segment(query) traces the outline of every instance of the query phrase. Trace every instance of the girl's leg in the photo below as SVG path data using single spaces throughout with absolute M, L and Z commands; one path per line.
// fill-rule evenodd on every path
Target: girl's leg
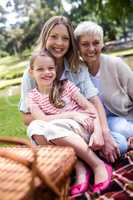
M 76 180 L 74 184 L 70 189 L 70 191 L 71 195 L 75 195 L 86 192 L 88 188 L 90 179 L 90 175 L 91 175 L 90 169 L 87 169 L 87 165 L 86 167 L 84 163 L 82 162 L 84 161 L 81 161 L 78 159 L 75 166 L 76 174 Z
M 71 131 L 71 135 L 67 137 L 52 140 L 53 143 L 57 145 L 68 146 L 70 146 L 74 148 L 76 152 L 77 156 L 78 156 L 83 160 L 90 166 L 94 173 L 95 179 L 95 184 L 102 182 L 103 182 L 108 179 L 108 174 L 104 164 L 103 161 L 98 158 L 95 153 L 91 150 L 83 139 L 78 135 L 72 132 Z
M 83 183 L 87 182 L 86 181 L 86 177 L 87 169 L 84 163 L 79 159 L 78 159 L 75 166 L 76 174 L 76 184 Z
M 61 137 L 68 136 L 68 130 L 72 130 L 71 124 L 73 124 L 73 120 L 65 119 L 58 119 L 56 120 L 52 120 L 48 122 L 46 122 L 42 120 L 35 120 L 31 122 L 27 129 L 27 133 L 30 139 L 33 144 L 39 144 L 41 145 L 48 144 L 50 139 Z
M 48 143 L 44 136 L 35 134 L 32 136 L 32 140 L 33 140 L 35 144 L 40 145 L 44 145 L 48 144 Z
M 32 144 L 39 145 L 44 145 L 48 144 L 48 142 L 46 138 L 44 137 L 43 132 L 45 132 L 45 128 L 46 126 L 45 122 L 42 124 L 43 121 L 39 120 L 35 120 L 31 122 L 27 129 L 27 132 L 28 136 L 30 139 L 32 143 Z M 42 126 L 43 124 L 43 128 Z
M 28 134 L 30 138 L 36 133 L 39 135 L 43 136 L 45 132 L 46 137 L 47 136 L 49 132 L 50 137 L 51 136 L 58 134 L 58 135 L 63 133 L 67 135 L 68 136 L 61 137 L 57 139 L 51 139 L 50 141 L 55 144 L 58 145 L 66 146 L 70 146 L 74 148 L 76 152 L 77 156 L 78 156 L 88 164 L 92 169 L 94 173 L 95 177 L 95 183 L 103 182 L 104 181 L 108 178 L 108 174 L 104 164 L 89 147 L 82 137 L 77 134 L 75 134 L 69 126 L 65 128 L 65 124 L 62 126 L 61 127 L 56 125 L 43 122 L 43 124 L 41 120 L 35 120 L 29 125 L 28 130 Z M 40 144 L 43 144 L 44 140 L 43 142 Z

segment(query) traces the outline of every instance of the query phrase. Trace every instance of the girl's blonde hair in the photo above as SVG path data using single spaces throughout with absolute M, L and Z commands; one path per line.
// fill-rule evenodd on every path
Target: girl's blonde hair
M 57 75 L 56 78 L 53 83 L 52 87 L 50 91 L 49 98 L 50 103 L 54 105 L 57 108 L 63 108 L 65 105 L 64 101 L 61 98 L 61 93 L 62 95 L 64 81 L 60 80 Z M 37 58 L 41 56 L 48 57 L 52 58 L 55 64 L 55 59 L 50 52 L 46 49 L 43 50 L 39 51 L 40 52 L 36 52 L 31 56 L 30 63 L 30 68 L 33 69 L 34 69 L 34 63 Z M 56 67 L 56 64 L 55 65 Z
M 78 67 L 79 62 L 78 57 L 78 53 L 74 36 L 74 31 L 73 26 L 70 21 L 69 19 L 64 16 L 53 16 L 55 17 L 51 17 L 48 21 L 47 20 L 43 27 L 40 35 L 38 41 L 38 45 L 40 49 L 42 49 L 46 48 L 46 43 L 49 35 L 51 31 L 55 25 L 61 24 L 65 25 L 68 31 L 70 38 L 70 45 L 68 51 L 65 56 L 69 64 L 70 68 L 72 71 L 76 71 Z

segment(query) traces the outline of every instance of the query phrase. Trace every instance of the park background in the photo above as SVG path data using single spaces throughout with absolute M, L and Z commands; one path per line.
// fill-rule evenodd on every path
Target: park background
M 76 0 L 78 1 L 70 0 L 25 0 L 0 0 L 0 135 L 6 135 L 22 137 L 26 137 L 26 128 L 23 123 L 18 109 L 18 105 L 20 96 L 20 86 L 22 75 L 28 64 L 29 57 L 34 49 L 36 41 L 46 20 L 55 15 L 66 15 L 73 22 L 74 28 L 80 21 L 87 20 L 91 20 L 96 22 L 103 27 L 105 36 L 105 46 L 104 50 L 108 53 L 123 57 L 123 58 L 133 70 L 133 0 Z

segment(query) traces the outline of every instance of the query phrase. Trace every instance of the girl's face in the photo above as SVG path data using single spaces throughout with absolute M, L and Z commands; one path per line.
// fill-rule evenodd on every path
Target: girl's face
M 79 42 L 79 46 L 80 54 L 83 59 L 86 63 L 91 64 L 91 63 L 99 60 L 99 58 L 103 45 L 100 39 L 99 35 L 95 34 L 91 34 L 92 33 L 88 34 L 85 34 L 81 36 L 80 37 Z
M 56 77 L 56 69 L 54 60 L 50 57 L 46 56 L 38 56 L 35 60 L 33 64 L 33 69 L 31 69 L 31 72 L 33 77 L 36 81 L 38 88 L 38 89 L 42 89 L 40 90 L 51 87 Z
M 57 24 L 59 25 L 55 25 L 51 31 L 47 39 L 46 44 L 46 49 L 48 49 L 55 58 L 63 58 L 67 52 L 69 48 L 70 40 L 69 32 L 68 31 L 66 26 L 62 24 Z

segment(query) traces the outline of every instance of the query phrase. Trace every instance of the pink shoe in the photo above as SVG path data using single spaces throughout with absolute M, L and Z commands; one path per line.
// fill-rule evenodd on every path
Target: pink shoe
M 76 195 L 86 192 L 88 188 L 90 178 L 91 172 L 92 171 L 88 170 L 86 172 L 86 179 L 84 183 L 76 184 L 71 187 L 70 191 L 71 195 Z
M 106 190 L 109 185 L 111 181 L 112 173 L 112 169 L 111 165 L 109 165 L 105 163 L 105 166 L 108 173 L 108 179 L 103 182 L 96 184 L 93 185 L 93 189 L 92 189 L 94 193 L 99 193 L 99 194 L 105 190 L 105 188 Z

